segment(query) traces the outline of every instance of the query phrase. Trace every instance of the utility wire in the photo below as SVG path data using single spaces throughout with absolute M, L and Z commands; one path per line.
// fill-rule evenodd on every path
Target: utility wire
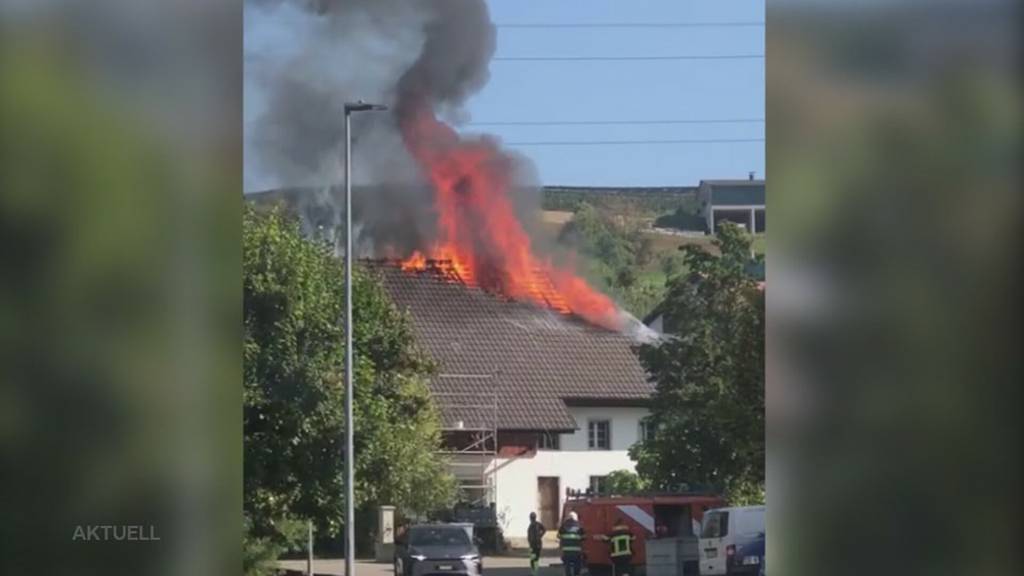
M 739 143 L 764 142 L 765 138 L 740 138 L 738 139 L 686 139 L 664 140 L 615 140 L 599 141 L 595 140 L 589 141 L 516 141 L 505 142 L 504 145 L 509 146 L 587 146 L 610 145 L 647 145 L 670 144 L 711 143 Z
M 735 119 L 680 119 L 658 120 L 594 120 L 560 121 L 543 120 L 539 121 L 491 121 L 469 122 L 466 126 L 577 126 L 600 125 L 646 125 L 701 124 L 756 123 L 766 122 L 764 118 L 737 118 Z
M 561 61 L 565 62 L 578 61 L 671 61 L 694 60 L 740 60 L 761 59 L 765 58 L 765 54 L 740 54 L 738 55 L 665 55 L 643 56 L 567 56 L 505 57 L 494 57 L 491 61 L 517 61 L 524 62 L 529 61 L 533 62 L 540 61 Z
M 765 22 L 749 21 L 751 22 L 667 22 L 663 23 L 655 22 L 634 22 L 630 23 L 624 22 L 594 23 L 513 23 L 497 24 L 496 27 L 500 29 L 551 29 L 574 28 L 586 29 L 591 28 L 686 28 L 709 27 L 763 27 Z

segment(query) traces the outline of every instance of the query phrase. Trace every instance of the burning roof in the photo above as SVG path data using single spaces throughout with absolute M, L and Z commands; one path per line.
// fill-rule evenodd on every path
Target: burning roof
M 573 314 L 610 329 L 628 329 L 627 315 L 556 257 L 540 250 L 523 223 L 536 215 L 529 189 L 535 188 L 532 164 L 522 155 L 502 147 L 497 137 L 459 132 L 456 122 L 467 99 L 487 82 L 490 62 L 497 45 L 497 31 L 484 0 L 401 2 L 357 0 L 311 4 L 302 0 L 285 0 L 280 6 L 290 17 L 263 6 L 253 6 L 252 17 L 279 31 L 268 45 L 287 37 L 303 49 L 259 51 L 251 59 L 266 95 L 266 108 L 254 123 L 254 157 L 282 182 L 337 182 L 342 172 L 342 134 L 352 135 L 343 145 L 353 164 L 345 174 L 352 178 L 357 198 L 352 199 L 356 254 L 412 256 L 410 261 L 450 260 L 462 278 L 491 292 Z M 334 241 L 340 256 L 337 230 L 345 209 L 343 197 L 330 187 L 319 193 L 325 209 L 302 211 L 307 231 Z M 338 106 L 358 96 L 387 106 L 387 112 L 360 115 L 342 130 Z M 356 66 L 343 65 L 344 59 L 367 49 L 371 55 Z M 294 55 L 281 62 L 282 51 Z
M 572 430 L 577 426 L 565 406 L 574 402 L 627 405 L 646 402 L 654 390 L 632 349 L 634 341 L 622 333 L 597 326 L 562 308 L 557 302 L 543 308 L 530 299 L 517 299 L 488 291 L 471 277 L 464 277 L 453 262 L 424 260 L 420 262 L 366 261 L 367 266 L 376 271 L 397 306 L 408 311 L 420 344 L 441 364 L 439 377 L 431 384 L 434 392 L 469 394 L 497 393 L 498 399 L 498 428 L 508 430 Z M 542 273 L 533 277 L 543 283 Z
M 556 266 L 551 259 L 538 253 L 514 209 L 514 183 L 508 155 L 491 140 L 465 137 L 437 118 L 433 111 L 413 101 L 400 111 L 400 124 L 406 146 L 431 184 L 434 197 L 434 214 L 437 220 L 437 236 L 425 255 L 421 252 L 414 253 L 406 264 L 413 267 L 427 259 L 451 261 L 462 277 L 488 290 L 582 316 L 592 322 L 613 329 L 622 329 L 622 317 L 615 303 L 568 268 Z
M 408 259 L 402 264 L 378 265 L 396 302 L 412 311 L 414 324 L 425 345 L 450 374 L 480 375 L 502 394 L 502 428 L 574 428 L 562 400 L 569 397 L 630 400 L 646 399 L 651 391 L 624 331 L 642 331 L 643 326 L 552 255 L 542 253 L 523 224 L 532 214 L 533 167 L 526 157 L 501 147 L 499 138 L 461 133 L 445 120 L 461 118 L 465 101 L 486 83 L 498 35 L 484 0 L 395 2 L 364 0 L 310 3 L 302 0 L 254 2 L 246 17 L 265 26 L 264 42 L 247 40 L 247 63 L 266 104 L 252 126 L 253 159 L 279 182 L 340 182 L 342 172 L 342 105 L 362 98 L 389 106 L 388 113 L 359 115 L 351 124 L 351 172 L 357 254 L 398 255 Z M 340 254 L 337 230 L 346 209 L 342 196 L 332 186 L 299 204 L 301 214 L 307 232 L 333 241 Z

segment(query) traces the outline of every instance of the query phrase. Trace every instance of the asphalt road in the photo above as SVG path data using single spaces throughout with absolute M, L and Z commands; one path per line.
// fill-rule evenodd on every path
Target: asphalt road
M 484 572 L 485 576 L 529 576 L 529 560 L 524 557 L 506 557 L 485 557 L 483 561 Z M 355 566 L 356 576 L 394 576 L 392 564 L 388 563 L 376 563 L 369 561 L 357 561 Z M 313 566 L 314 574 L 344 576 L 344 559 L 316 559 Z M 563 572 L 560 561 L 557 557 L 542 557 L 538 576 L 562 576 Z M 306 567 L 306 560 L 288 560 L 279 562 L 279 566 L 284 569 L 299 571 L 304 574 Z

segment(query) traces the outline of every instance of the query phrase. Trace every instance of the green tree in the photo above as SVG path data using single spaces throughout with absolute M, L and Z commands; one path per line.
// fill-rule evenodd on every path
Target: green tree
M 654 261 L 655 249 L 651 238 L 642 231 L 638 219 L 596 207 L 588 202 L 580 202 L 573 219 L 564 227 L 559 239 L 562 243 L 570 246 L 589 257 L 590 268 L 588 276 L 598 288 L 607 293 L 628 310 L 641 317 L 661 300 L 664 290 L 662 281 L 653 281 L 645 275 L 644 269 Z
M 750 238 L 738 227 L 727 225 L 720 228 L 716 242 L 720 256 L 692 244 L 684 249 L 688 274 L 670 279 L 664 309 L 673 326 L 673 335 L 659 343 L 640 347 L 638 354 L 657 386 L 651 418 L 655 428 L 654 437 L 634 447 L 631 454 L 638 463 L 638 471 L 657 488 L 669 488 L 681 485 L 708 486 L 731 493 L 754 494 L 764 481 L 764 296 L 746 271 L 750 260 Z
M 629 470 L 617 470 L 608 474 L 605 479 L 605 490 L 610 494 L 631 494 L 641 492 L 647 489 L 647 483 L 637 474 Z
M 261 211 L 247 205 L 243 216 L 244 406 L 244 504 L 248 533 L 247 554 L 267 556 L 273 545 L 288 546 L 295 521 L 313 520 L 320 534 L 339 534 L 344 508 L 343 448 L 344 410 L 343 268 L 327 246 L 302 237 L 297 224 L 276 210 Z M 376 504 L 391 503 L 406 510 L 427 511 L 451 502 L 455 482 L 435 452 L 440 443 L 439 418 L 425 383 L 434 365 L 415 345 L 409 319 L 395 308 L 373 276 L 357 267 L 353 282 L 355 385 L 356 506 L 365 509 Z
M 683 272 L 684 270 L 684 261 L 682 255 L 679 251 L 674 251 L 662 255 L 659 261 L 659 265 L 660 269 L 667 279 L 671 280 L 675 276 Z

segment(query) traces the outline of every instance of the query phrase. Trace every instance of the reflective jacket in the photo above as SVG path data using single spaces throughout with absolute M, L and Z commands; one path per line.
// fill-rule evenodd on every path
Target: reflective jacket
M 564 523 L 561 527 L 558 533 L 559 544 L 562 553 L 574 554 L 578 554 L 582 552 L 582 548 L 584 533 L 583 529 L 578 523 L 570 520 Z
M 614 558 L 624 556 L 632 556 L 631 544 L 634 537 L 629 527 L 623 524 L 618 524 L 613 527 L 612 532 L 607 536 L 611 547 L 610 556 Z

